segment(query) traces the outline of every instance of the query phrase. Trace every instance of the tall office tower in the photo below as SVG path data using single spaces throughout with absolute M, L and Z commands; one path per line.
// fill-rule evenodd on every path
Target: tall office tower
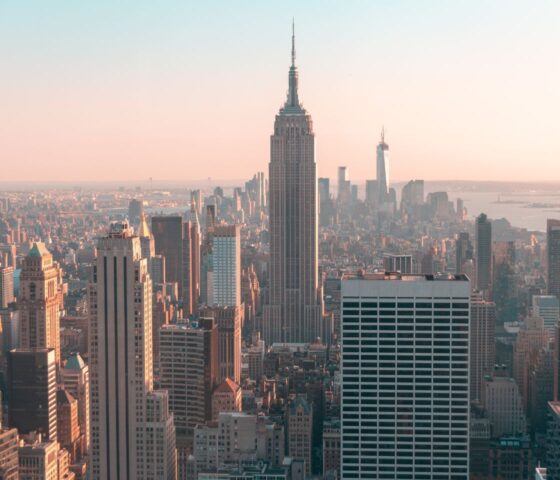
M 138 226 L 137 235 L 140 239 L 141 248 L 141 252 L 142 258 L 147 258 L 149 267 L 151 266 L 151 260 L 155 253 L 155 243 L 154 238 L 150 230 L 145 216 L 142 211 L 140 218 Z
M 482 388 L 485 376 L 492 373 L 495 363 L 496 356 L 495 345 L 495 333 L 496 307 L 494 303 L 484 300 L 482 295 L 478 292 L 474 292 L 471 297 L 471 319 L 470 342 L 470 397 L 472 401 L 482 402 Z
M 197 216 L 202 214 L 202 208 L 203 204 L 202 199 L 202 195 L 201 191 L 197 189 L 198 190 L 192 190 L 191 193 L 191 210 L 196 212 Z
M 244 314 L 244 324 L 248 326 L 248 331 L 253 331 L 257 330 L 256 326 L 257 316 L 261 310 L 261 302 L 260 285 L 253 263 L 248 267 L 242 269 L 241 280 L 241 300 L 243 304 Z
M 18 455 L 18 447 L 19 443 L 18 436 L 18 432 L 16 428 L 2 428 L 1 423 L 0 424 L 0 479 L 5 480 L 19 480 Z
M 127 222 L 115 222 L 110 225 L 108 235 L 97 242 L 97 258 L 88 292 L 90 319 L 90 351 L 92 458 L 91 472 L 93 480 L 125 478 L 145 479 L 150 478 L 147 454 L 151 448 L 147 436 L 147 396 L 152 390 L 153 381 L 152 336 L 152 286 L 148 271 L 147 259 L 141 257 L 140 239 L 132 234 Z
M 554 295 L 560 299 L 560 220 L 554 219 L 547 219 L 547 291 L 549 295 Z
M 329 200 L 330 200 L 330 179 L 328 178 L 319 178 L 318 181 L 318 187 L 319 203 L 320 205 Z
M 183 223 L 182 259 L 183 289 L 182 294 L 184 315 L 191 315 L 197 311 L 200 292 L 200 268 L 201 236 L 200 227 L 196 211 L 191 210 L 191 220 Z
M 455 267 L 455 271 L 457 274 L 461 273 L 465 273 L 464 268 L 466 262 L 473 259 L 473 249 L 468 232 L 460 232 L 455 241 L 456 262 Z
M 350 198 L 350 193 L 351 195 L 350 189 L 351 189 L 350 185 L 350 181 L 348 175 L 348 170 L 346 166 L 338 166 L 338 183 L 337 200 L 341 203 L 347 202 Z
M 498 241 L 493 243 L 492 274 L 491 295 L 493 300 L 496 304 L 498 322 L 502 323 L 506 321 L 516 321 L 518 317 L 517 306 L 517 278 L 515 274 L 515 245 L 513 241 Z
M 402 190 L 401 201 L 401 208 L 406 211 L 410 210 L 413 207 L 418 206 L 424 204 L 424 180 L 410 180 L 407 184 L 403 186 Z
M 412 273 L 412 255 L 398 255 L 388 254 L 383 257 L 384 267 L 385 272 L 396 272 L 408 274 Z
M 191 437 L 197 423 L 203 423 L 212 418 L 212 399 L 211 394 L 217 383 L 218 373 L 218 334 L 214 319 L 204 319 L 189 321 L 184 324 L 176 324 L 164 325 L 160 330 L 160 378 L 161 388 L 168 391 L 170 408 L 174 415 L 178 438 Z
M 75 463 L 81 454 L 80 435 L 80 430 L 78 418 L 78 402 L 69 392 L 62 388 L 57 390 L 57 438 L 62 448 L 66 449 L 69 453 L 71 463 Z
M 20 435 L 36 432 L 40 433 L 50 440 L 57 441 L 56 368 L 56 357 L 54 349 L 36 349 L 15 349 L 9 352 L 8 357 L 9 426 L 17 429 Z
M 154 255 L 151 260 L 151 264 L 150 273 L 154 287 L 158 287 L 166 283 L 165 261 L 165 257 L 162 255 Z
M 142 200 L 135 199 L 131 199 L 129 203 L 128 212 L 128 218 L 131 226 L 137 226 L 140 222 L 144 213 L 144 205 Z
M 211 305 L 213 300 L 213 261 L 212 257 L 213 247 L 213 232 L 216 224 L 215 205 L 207 206 L 206 229 L 203 241 L 202 241 L 200 257 L 200 299 L 201 303 Z
M 527 408 L 529 404 L 530 394 L 529 386 L 530 375 L 537 365 L 542 350 L 548 346 L 549 340 L 549 336 L 544 327 L 544 323 L 541 317 L 531 314 L 522 324 L 517 335 L 513 348 L 513 376 L 519 387 L 523 400 L 524 407 Z
M 3 266 L 0 262 L 0 308 L 7 308 L 9 304 L 14 301 L 14 266 Z
M 300 105 L 298 95 L 298 73 L 295 64 L 295 36 L 292 36 L 292 63 L 289 73 L 289 89 L 288 98 L 276 117 L 271 143 L 271 160 L 269 165 L 270 211 L 270 257 L 269 280 L 269 302 L 264 311 L 264 337 L 267 342 L 309 342 L 322 335 L 322 298 L 318 275 L 318 251 L 317 192 L 314 136 L 311 117 Z
M 81 445 L 81 451 L 85 454 L 89 453 L 90 443 L 90 398 L 89 369 L 79 354 L 74 354 L 68 358 L 64 368 L 60 369 L 62 383 L 64 387 L 78 402 L 78 421 L 80 429 Z
M 476 250 L 475 254 L 476 264 L 476 289 L 487 295 L 491 287 L 492 275 L 492 225 L 485 214 L 483 213 L 476 218 Z
M 218 306 L 230 306 L 235 307 L 241 305 L 241 248 L 240 225 L 222 225 L 214 227 L 213 233 L 213 299 L 212 304 Z
M 60 364 L 60 336 L 61 284 L 61 272 L 58 266 L 53 260 L 52 256 L 43 243 L 37 242 L 33 246 L 23 261 L 20 279 L 19 303 L 21 328 L 21 348 L 54 348 L 57 366 Z
M 311 472 L 312 438 L 313 416 L 313 409 L 311 404 L 303 397 L 296 397 L 289 405 L 287 409 L 287 419 L 288 455 L 295 460 L 304 460 L 305 475 L 309 476 Z
M 207 205 L 206 208 L 206 218 L 205 227 L 207 232 L 213 229 L 216 223 L 216 206 L 214 205 Z
M 389 195 L 389 146 L 385 143 L 384 134 L 384 128 L 381 133 L 381 139 L 377 147 L 377 173 L 378 195 L 378 204 L 381 205 L 387 202 Z
M 544 434 L 546 431 L 546 418 L 543 414 L 547 408 L 547 404 L 554 395 L 554 346 L 551 343 L 541 350 L 530 374 L 529 383 L 529 400 L 528 404 L 527 415 L 532 432 L 536 434 Z
M 365 201 L 368 206 L 373 207 L 377 206 L 378 198 L 378 185 L 377 180 L 366 180 L 366 191 L 365 195 L 366 195 Z
M 149 393 L 146 400 L 146 443 L 150 447 L 146 449 L 146 478 L 156 480 L 177 480 L 177 458 L 175 428 L 172 414 L 169 409 L 169 403 L 168 392 L 164 390 L 157 390 Z
M 482 396 L 483 404 L 488 414 L 492 430 L 492 437 L 498 438 L 505 434 L 526 433 L 526 419 L 522 400 L 518 386 L 514 379 L 507 377 L 501 367 L 496 367 L 494 374 L 486 377 L 483 382 Z
M 457 220 L 461 222 L 464 220 L 465 214 L 464 202 L 462 198 L 457 198 L 456 203 L 456 210 Z
M 342 478 L 366 478 L 389 479 L 399 478 L 468 480 L 469 448 L 469 314 L 470 284 L 465 276 L 440 276 L 370 274 L 344 277 L 342 281 L 342 393 L 341 408 Z
M 555 334 L 560 318 L 560 301 L 557 296 L 549 295 L 534 295 L 532 298 L 532 313 L 542 318 L 544 323 L 544 327 L 551 336 Z
M 218 337 L 218 376 L 216 380 L 218 384 L 229 378 L 237 383 L 241 383 L 241 337 L 243 310 L 241 306 L 230 306 L 224 307 L 217 306 L 209 308 L 205 308 L 201 310 L 201 317 L 214 318 L 217 327 Z
M 155 244 L 155 253 L 158 255 L 163 255 L 165 259 L 165 267 L 166 281 L 171 283 L 175 282 L 178 286 L 179 296 L 183 293 L 183 271 L 182 267 L 183 263 L 182 253 L 183 225 L 183 221 L 181 216 L 154 216 L 152 219 L 152 232 L 154 236 Z

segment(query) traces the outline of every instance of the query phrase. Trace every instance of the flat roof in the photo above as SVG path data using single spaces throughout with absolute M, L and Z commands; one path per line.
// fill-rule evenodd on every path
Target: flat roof
M 397 272 L 375 272 L 371 273 L 363 272 L 356 272 L 358 273 L 344 274 L 343 276 L 343 280 L 358 280 L 381 281 L 394 281 L 417 282 L 448 281 L 469 281 L 466 275 L 462 274 L 408 274 Z

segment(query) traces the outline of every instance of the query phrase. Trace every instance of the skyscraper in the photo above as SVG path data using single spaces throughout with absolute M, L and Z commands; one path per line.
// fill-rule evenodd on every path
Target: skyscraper
M 487 297 L 491 287 L 492 275 L 492 225 L 485 214 L 481 213 L 476 219 L 475 231 L 476 235 L 476 258 L 476 289 L 481 292 Z
M 338 185 L 337 198 L 338 202 L 342 204 L 349 201 L 351 193 L 350 181 L 348 177 L 348 170 L 346 166 L 338 166 Z
M 532 313 L 542 318 L 543 320 L 545 329 L 549 332 L 551 336 L 555 335 L 556 330 L 560 319 L 560 302 L 559 298 L 553 295 L 534 295 L 532 298 Z
M 292 62 L 289 73 L 289 88 L 287 100 L 276 116 L 273 134 L 271 138 L 271 158 L 269 166 L 270 214 L 270 244 L 269 301 L 264 310 L 264 338 L 269 343 L 277 341 L 290 342 L 300 342 L 311 341 L 322 334 L 322 300 L 318 277 L 318 241 L 317 190 L 314 136 L 311 117 L 301 105 L 298 96 L 298 74 L 295 62 L 295 35 L 292 39 Z
M 484 300 L 482 296 L 479 292 L 474 292 L 471 298 L 471 321 L 470 344 L 470 398 L 475 401 L 482 401 L 482 388 L 485 376 L 490 375 L 493 371 L 496 356 L 495 347 L 495 335 L 496 307 L 494 303 Z
M 468 479 L 469 405 L 469 308 L 470 286 L 465 276 L 433 276 L 390 274 L 346 276 L 342 281 L 342 360 L 341 442 L 342 479 L 351 478 Z
M 149 479 L 148 452 L 152 447 L 148 440 L 147 396 L 152 392 L 153 381 L 152 336 L 152 288 L 146 259 L 141 256 L 140 239 L 132 234 L 127 222 L 114 222 L 110 227 L 108 235 L 97 242 L 97 259 L 89 289 L 90 333 L 91 417 L 92 443 L 92 476 L 93 480 L 140 479 Z
M 60 364 L 60 325 L 61 293 L 60 289 L 61 271 L 43 242 L 36 242 L 22 262 L 22 269 L 20 277 L 20 289 L 18 302 L 20 306 L 21 338 L 21 348 L 54 348 L 57 366 Z
M 137 232 L 138 237 L 140 237 L 141 249 L 142 257 L 148 259 L 148 264 L 150 268 L 152 258 L 155 254 L 155 243 L 154 238 L 150 230 L 145 216 L 143 211 L 140 216 Z
M 212 419 L 212 392 L 217 383 L 218 373 L 218 337 L 216 325 L 213 319 L 192 320 L 182 324 L 175 324 L 163 325 L 160 330 L 160 369 L 161 387 L 169 392 L 170 409 L 174 414 L 178 437 L 192 437 L 195 425 Z
M 549 295 L 556 295 L 560 300 L 560 220 L 552 219 L 547 219 L 547 290 Z
M 206 318 L 214 318 L 216 323 L 218 335 L 218 354 L 217 356 L 219 365 L 217 383 L 221 383 L 229 378 L 237 383 L 241 383 L 241 336 L 243 309 L 239 306 L 227 306 L 225 307 L 215 306 L 202 309 L 200 314 Z
M 198 307 L 200 292 L 200 266 L 201 244 L 201 235 L 198 217 L 195 210 L 191 207 L 191 219 L 183 223 L 182 260 L 182 279 L 183 290 L 180 294 L 183 300 L 184 315 L 190 315 L 194 313 Z
M 80 427 L 81 445 L 82 452 L 87 453 L 90 447 L 90 392 L 89 369 L 79 354 L 75 354 L 69 357 L 64 367 L 60 370 L 62 382 L 65 388 L 78 402 L 78 422 Z
M 381 139 L 377 147 L 377 174 L 378 200 L 378 205 L 382 205 L 388 202 L 389 196 L 389 146 L 385 143 L 384 136 L 384 128 L 381 133 Z
M 129 203 L 128 212 L 128 217 L 130 224 L 134 226 L 138 225 L 141 219 L 144 214 L 144 205 L 142 200 L 135 199 L 131 199 Z
M 241 305 L 241 248 L 240 225 L 220 225 L 213 228 L 213 299 L 212 304 L 216 306 L 227 306 L 236 307 Z
M 8 359 L 9 425 L 18 429 L 19 434 L 23 435 L 34 431 L 41 434 L 52 441 L 57 441 L 56 368 L 54 349 L 35 348 L 33 349 L 15 349 L 9 352 Z
M 9 304 L 14 301 L 14 266 L 5 266 L 0 263 L 0 308 L 7 308 Z
M 165 273 L 167 282 L 176 282 L 178 286 L 179 295 L 183 295 L 183 285 L 182 270 L 183 261 L 182 257 L 183 221 L 181 216 L 154 216 L 152 219 L 152 231 L 155 242 L 155 253 L 159 255 L 163 255 L 165 259 Z
M 329 200 L 330 200 L 330 180 L 327 176 L 327 178 L 319 178 L 318 181 L 318 187 L 319 203 L 321 204 Z
M 61 446 L 69 452 L 71 463 L 75 463 L 79 456 L 81 451 L 80 438 L 80 430 L 78 418 L 78 402 L 67 390 L 61 388 L 57 390 L 57 439 Z
M 464 265 L 467 260 L 471 260 L 473 257 L 473 250 L 472 246 L 468 232 L 460 232 L 455 242 L 456 259 L 455 272 L 458 273 L 464 273 Z

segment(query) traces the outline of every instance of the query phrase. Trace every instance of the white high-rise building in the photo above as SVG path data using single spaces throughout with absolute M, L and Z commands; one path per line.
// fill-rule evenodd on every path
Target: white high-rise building
M 134 235 L 126 222 L 111 224 L 108 236 L 99 240 L 97 247 L 97 260 L 89 290 L 90 330 L 90 374 L 91 384 L 92 480 L 139 479 L 153 478 L 149 464 L 149 451 L 154 448 L 148 441 L 148 416 L 147 409 L 148 395 L 153 391 L 152 342 L 152 285 L 148 270 L 148 260 L 141 255 L 140 238 Z M 176 478 L 170 476 L 158 478 Z
M 384 130 L 382 130 L 381 139 L 377 147 L 377 175 L 378 197 L 378 205 L 382 205 L 387 202 L 389 195 L 389 147 L 384 140 Z
M 241 305 L 241 263 L 240 254 L 241 248 L 240 229 L 240 225 L 221 225 L 214 227 L 213 233 L 213 253 L 212 257 L 213 265 L 213 305 L 218 306 L 230 306 L 235 307 Z
M 464 275 L 442 277 L 396 274 L 370 274 L 345 277 L 342 282 L 342 339 L 341 466 L 342 478 L 468 480 L 469 450 L 469 313 L 470 283 Z

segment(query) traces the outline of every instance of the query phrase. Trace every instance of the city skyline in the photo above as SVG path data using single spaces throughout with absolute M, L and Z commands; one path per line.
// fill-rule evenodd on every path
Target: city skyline
M 281 9 L 262 2 L 135 2 L 133 10 L 122 4 L 70 2 L 50 8 L 34 1 L 0 6 L 0 56 L 9 75 L 0 76 L 0 98 L 7 121 L 0 116 L 0 157 L 13 155 L 0 169 L 0 478 L 6 480 L 159 480 L 262 479 L 560 480 L 560 186 L 554 161 L 560 146 L 548 108 L 554 108 L 557 70 L 546 59 L 555 7 L 527 11 L 519 1 L 484 6 L 481 0 L 439 5 L 433 3 L 283 2 Z M 291 17 L 291 43 L 284 33 L 284 18 L 294 9 L 303 22 Z M 433 180 L 450 173 L 485 178 L 481 180 Z M 522 177 L 522 181 L 492 180 L 497 173 Z M 530 175 L 544 175 L 548 183 L 531 182 Z M 269 112 L 273 94 L 280 107 Z
M 337 165 L 348 165 L 351 179 L 375 178 L 375 147 L 383 124 L 392 154 L 392 176 L 397 182 L 419 177 L 435 180 L 546 180 L 558 173 L 555 159 L 560 151 L 551 112 L 555 110 L 554 87 L 560 78 L 560 70 L 549 60 L 558 36 L 553 23 L 559 6 L 542 2 L 542 8 L 529 13 L 520 1 L 506 5 L 475 3 L 434 6 L 425 1 L 413 7 L 390 5 L 331 4 L 319 10 L 314 2 L 305 5 L 287 4 L 284 16 L 272 15 L 269 6 L 244 4 L 233 7 L 219 1 L 209 6 L 182 6 L 170 1 L 165 8 L 139 3 L 133 11 L 100 3 L 93 6 L 63 6 L 45 11 L 39 3 L 0 6 L 0 37 L 7 75 L 0 79 L 3 114 L 0 157 L 8 159 L 2 181 L 143 180 L 169 178 L 184 180 L 244 176 L 267 165 L 270 115 L 276 110 L 285 67 L 289 60 L 285 50 L 292 14 L 296 17 L 299 63 L 305 73 L 300 80 L 306 92 L 306 108 L 314 112 L 317 147 L 318 175 L 334 178 Z M 539 157 L 539 169 L 528 169 L 525 159 Z M 215 15 L 212 6 L 219 6 L 222 15 Z M 162 166 L 177 175 L 163 175 Z M 518 69 L 520 59 L 527 68 Z M 133 172 L 126 166 L 135 163 Z

